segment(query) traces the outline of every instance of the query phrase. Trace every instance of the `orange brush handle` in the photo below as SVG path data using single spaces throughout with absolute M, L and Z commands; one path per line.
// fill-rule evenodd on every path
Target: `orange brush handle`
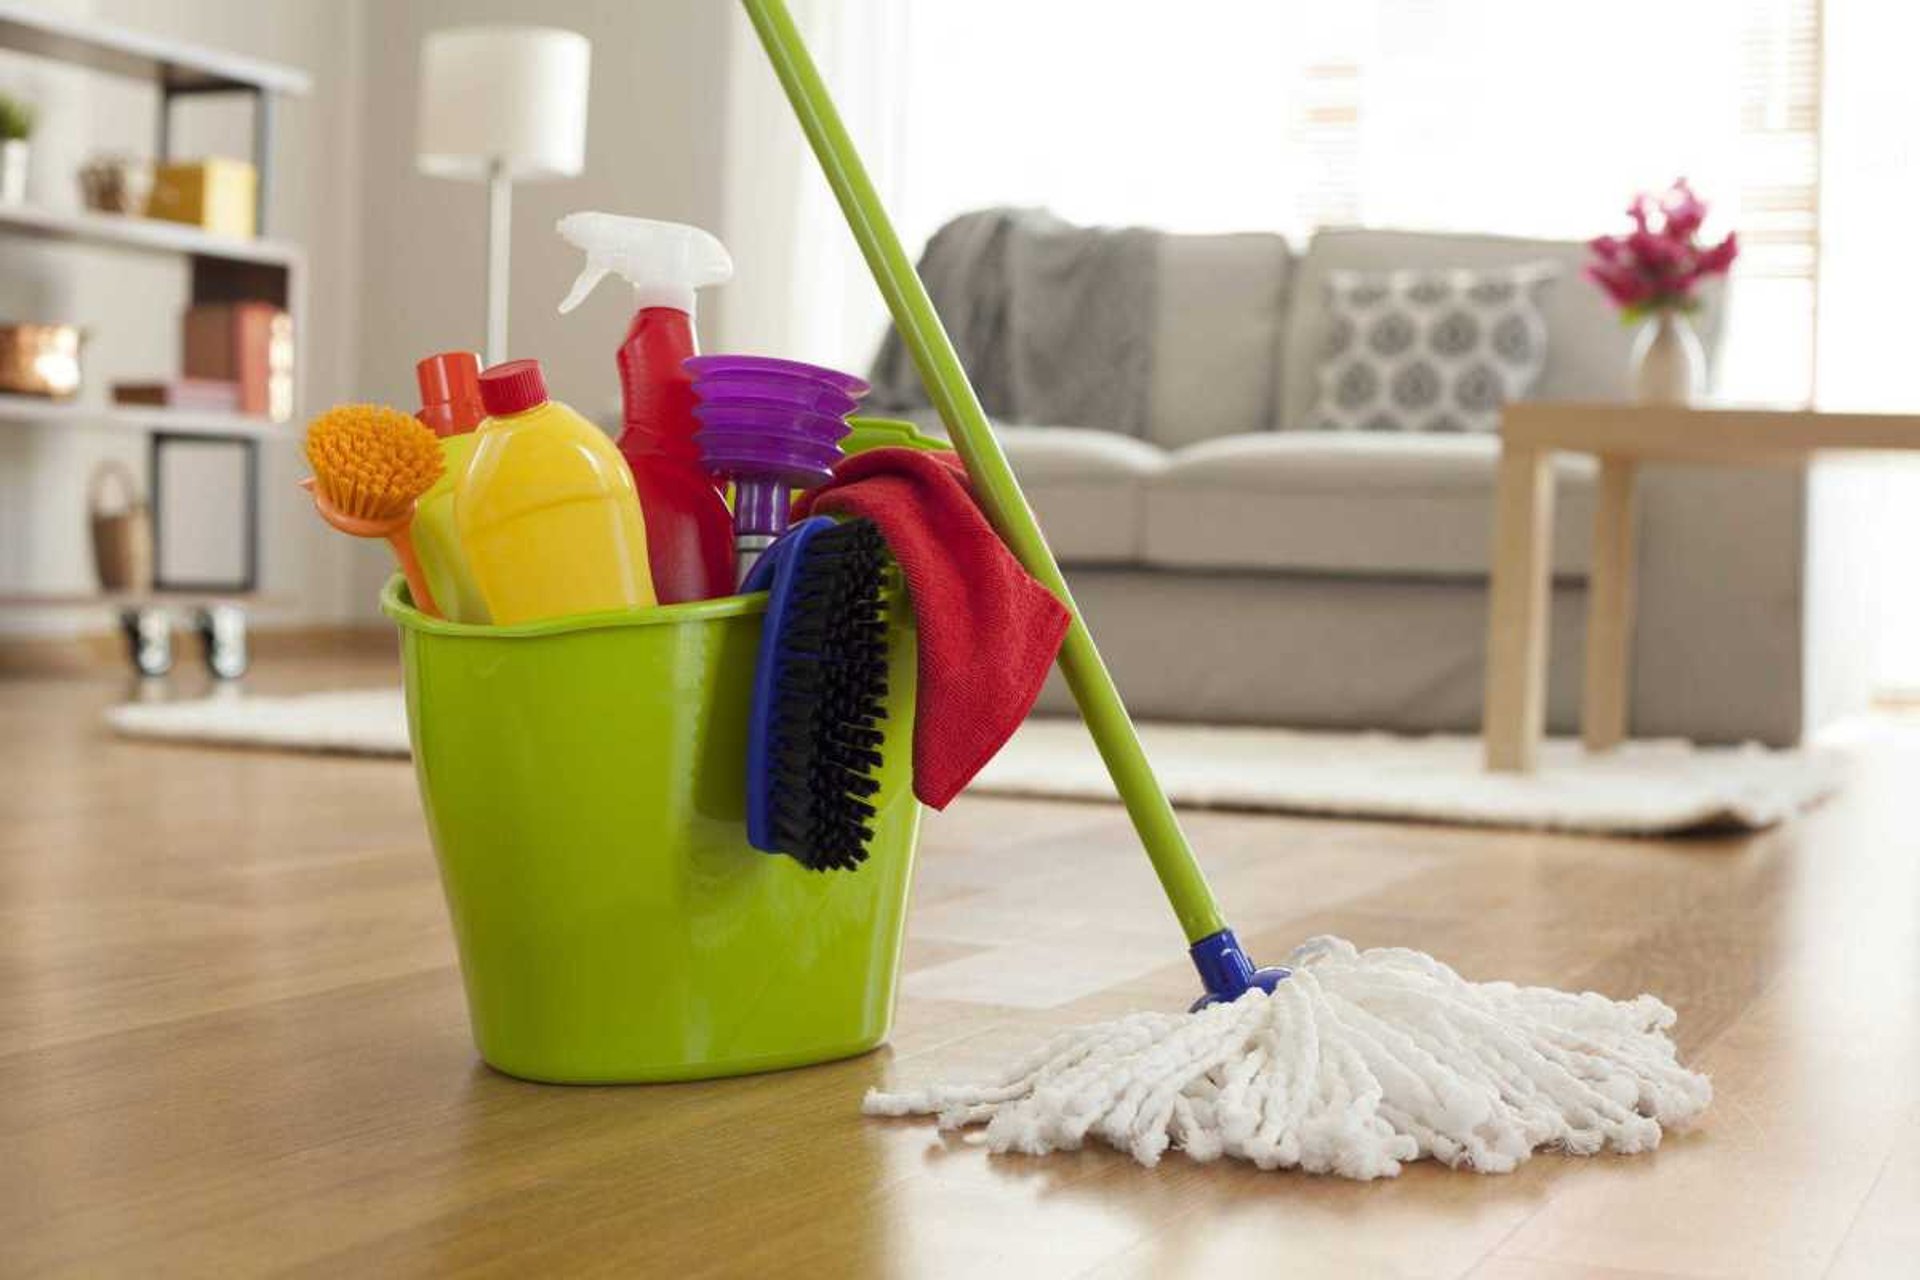
M 439 618 L 443 616 L 433 596 L 416 554 L 409 522 L 401 525 L 388 535 L 387 540 L 392 548 L 407 582 L 414 606 L 430 617 Z
M 400 515 L 385 519 L 371 519 L 346 515 L 333 506 L 319 489 L 313 477 L 306 477 L 299 481 L 300 486 L 310 494 L 319 513 L 334 528 L 355 537 L 387 539 L 409 584 L 409 593 L 416 608 L 432 618 L 444 617 L 434 599 L 418 560 L 411 535 L 412 505 Z

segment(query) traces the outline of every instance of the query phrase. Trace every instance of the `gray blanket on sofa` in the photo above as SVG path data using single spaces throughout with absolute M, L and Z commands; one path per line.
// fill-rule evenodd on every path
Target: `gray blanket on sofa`
M 1097 427 L 1139 436 L 1145 431 L 1150 393 L 1160 233 L 1151 230 L 1077 227 L 1041 209 L 996 208 L 960 215 L 933 236 L 918 263 L 921 276 L 989 417 L 1002 422 Z M 889 330 L 873 365 L 870 407 L 875 412 L 914 414 L 929 407 L 926 393 L 897 333 Z

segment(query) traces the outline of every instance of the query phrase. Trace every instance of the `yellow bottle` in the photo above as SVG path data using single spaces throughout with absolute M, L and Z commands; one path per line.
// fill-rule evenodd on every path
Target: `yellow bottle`
M 478 443 L 454 502 L 455 523 L 474 579 L 495 624 L 510 624 L 574 614 L 655 604 L 643 521 L 630 470 L 610 439 L 564 404 L 549 400 L 538 361 L 516 360 L 494 366 L 481 375 L 479 388 L 488 417 L 477 430 Z

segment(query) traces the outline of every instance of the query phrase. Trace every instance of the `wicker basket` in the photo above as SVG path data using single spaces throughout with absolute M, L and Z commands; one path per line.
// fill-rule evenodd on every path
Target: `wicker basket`
M 97 465 L 89 481 L 88 504 L 95 565 L 101 588 L 110 592 L 145 592 L 152 587 L 154 568 L 152 516 L 145 500 L 141 497 L 131 469 L 117 460 L 106 460 Z M 109 502 L 109 490 L 118 490 L 117 501 Z

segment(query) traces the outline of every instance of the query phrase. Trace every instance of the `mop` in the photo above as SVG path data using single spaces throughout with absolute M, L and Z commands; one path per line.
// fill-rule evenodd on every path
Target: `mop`
M 1230 1155 L 1264 1168 L 1293 1168 L 1363 1179 L 1393 1175 L 1409 1160 L 1428 1159 L 1485 1173 L 1508 1172 L 1543 1147 L 1581 1155 L 1644 1152 L 1703 1112 L 1712 1094 L 1707 1078 L 1681 1065 L 1669 1034 L 1675 1012 L 1648 994 L 1627 1002 L 1499 982 L 1471 983 L 1428 955 L 1401 949 L 1358 950 L 1339 938 L 1310 939 L 1277 968 L 1257 968 L 1228 927 L 1069 590 L 925 290 L 896 235 L 783 0 L 741 0 L 992 524 L 1022 563 L 1073 615 L 1058 662 L 1189 944 L 1205 995 L 1186 1013 L 1149 1012 L 1067 1032 L 993 1080 L 868 1093 L 864 1110 L 876 1116 L 930 1115 L 948 1130 L 984 1126 L 980 1137 L 992 1151 L 1044 1154 L 1100 1139 L 1151 1167 L 1170 1146 L 1202 1161 Z

